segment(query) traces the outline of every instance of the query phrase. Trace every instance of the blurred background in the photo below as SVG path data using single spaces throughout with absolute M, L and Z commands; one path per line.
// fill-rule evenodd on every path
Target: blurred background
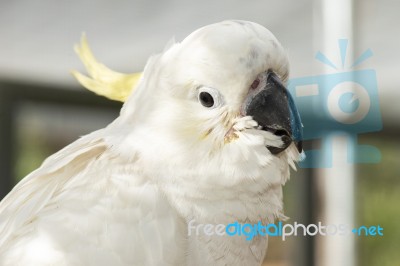
M 258 0 L 186 1 L 170 0 L 160 1 L 138 0 L 79 0 L 63 1 L 41 0 L 1 0 L 0 5 L 0 200 L 24 176 L 39 166 L 46 157 L 83 135 L 105 126 L 117 116 L 121 105 L 85 91 L 70 75 L 70 70 L 75 69 L 84 72 L 84 68 L 73 51 L 73 45 L 79 42 L 81 34 L 85 32 L 97 58 L 112 69 L 122 72 L 140 72 L 149 56 L 162 51 L 165 44 L 173 37 L 179 42 L 192 31 L 202 26 L 228 19 L 238 19 L 254 21 L 270 29 L 288 51 L 291 64 L 292 92 L 299 106 L 305 124 L 306 150 L 321 151 L 310 155 L 284 188 L 286 215 L 290 217 L 289 223 L 302 223 L 347 224 L 352 227 L 379 225 L 384 228 L 384 236 L 365 236 L 315 237 L 293 236 L 284 241 L 271 236 L 265 265 L 273 266 L 302 265 L 400 265 L 400 230 L 397 225 L 400 218 L 400 143 L 398 139 L 400 132 L 400 92 L 399 87 L 400 33 L 396 25 L 400 25 L 400 2 L 395 0 L 315 0 L 283 1 Z M 340 87 L 341 79 L 351 83 L 350 90 L 358 84 L 367 91 L 372 112 L 367 112 L 359 124 L 335 118 L 335 112 L 325 106 L 332 90 Z M 350 117 L 363 104 L 364 98 L 349 102 L 353 107 L 341 114 Z M 357 143 L 370 146 L 361 149 Z M 333 85 L 327 84 L 335 77 Z M 330 112 L 332 118 L 323 115 Z M 326 57 L 317 56 L 318 51 Z

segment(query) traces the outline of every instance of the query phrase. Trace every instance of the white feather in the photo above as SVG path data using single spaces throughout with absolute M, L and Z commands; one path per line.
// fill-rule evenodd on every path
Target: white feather
M 204 27 L 193 33 L 182 42 L 173 45 L 160 55 L 152 57 L 147 64 L 141 82 L 125 104 L 119 117 L 106 128 L 84 137 L 47 159 L 41 167 L 21 181 L 0 204 L 0 265 L 260 265 L 266 252 L 267 238 L 257 236 L 250 242 L 241 237 L 215 236 L 187 236 L 187 222 L 194 218 L 199 223 L 226 224 L 232 222 L 272 222 L 276 218 L 284 218 L 282 202 L 282 186 L 289 177 L 289 165 L 298 159 L 298 152 L 292 147 L 278 156 L 274 156 L 267 150 L 266 145 L 278 147 L 283 143 L 277 136 L 257 129 L 257 123 L 249 117 L 240 117 L 240 107 L 252 82 L 258 74 L 271 69 L 286 81 L 288 74 L 288 62 L 282 47 L 270 32 L 258 24 L 240 21 L 228 21 Z M 217 89 L 223 98 L 224 106 L 211 110 L 204 108 L 197 100 L 197 89 L 202 85 Z

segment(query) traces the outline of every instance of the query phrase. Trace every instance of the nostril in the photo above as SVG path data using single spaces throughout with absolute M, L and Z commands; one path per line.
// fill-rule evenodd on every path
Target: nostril
M 257 89 L 258 85 L 259 87 L 260 81 L 261 80 L 257 79 L 256 80 L 255 79 L 251 85 L 252 90 L 253 89 Z

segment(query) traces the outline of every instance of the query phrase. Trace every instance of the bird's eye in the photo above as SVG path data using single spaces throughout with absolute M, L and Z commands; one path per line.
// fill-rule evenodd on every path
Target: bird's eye
M 214 108 L 220 106 L 222 101 L 219 93 L 217 90 L 207 87 L 201 87 L 198 92 L 198 99 L 199 101 L 204 107 L 209 108 Z
M 207 92 L 201 92 L 199 95 L 199 99 L 202 105 L 208 108 L 212 107 L 214 104 L 214 100 L 211 94 Z

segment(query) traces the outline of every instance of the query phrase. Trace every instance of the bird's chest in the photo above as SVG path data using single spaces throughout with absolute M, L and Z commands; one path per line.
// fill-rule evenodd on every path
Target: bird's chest
M 217 227 L 220 225 L 202 224 L 192 224 L 188 226 L 189 242 L 189 252 L 188 261 L 192 263 L 188 265 L 253 265 L 261 265 L 265 255 L 267 247 L 267 236 L 256 236 L 250 240 L 243 235 L 228 235 Z
M 267 186 L 264 188 L 256 187 L 243 188 L 238 187 L 236 191 L 231 188 L 230 190 L 225 189 L 210 191 L 211 190 L 203 191 L 198 188 L 188 193 L 180 193 L 179 190 L 169 190 L 174 192 L 169 198 L 176 209 L 186 219 L 188 239 L 188 261 L 193 265 L 261 265 L 266 253 L 268 240 L 266 236 L 259 236 L 255 235 L 252 239 L 246 239 L 246 235 L 240 234 L 228 235 L 226 231 L 228 225 L 233 223 L 254 225 L 261 221 L 262 225 L 273 222 L 275 217 L 279 217 L 282 209 L 281 186 Z

